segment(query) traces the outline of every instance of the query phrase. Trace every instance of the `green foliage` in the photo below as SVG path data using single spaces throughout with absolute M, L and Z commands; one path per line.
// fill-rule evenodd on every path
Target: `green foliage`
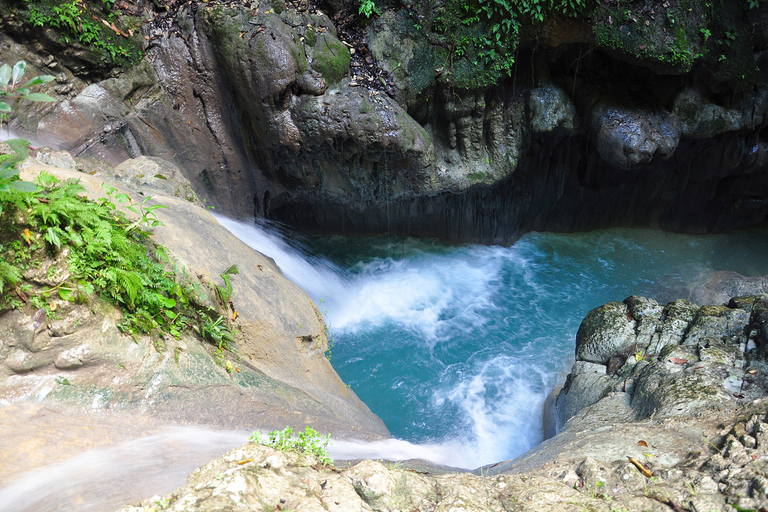
M 201 329 L 201 335 L 207 340 L 216 345 L 219 350 L 231 350 L 235 340 L 233 335 L 224 322 L 224 318 L 220 315 L 215 321 L 208 317 L 205 318 Z
M 370 18 L 374 14 L 380 15 L 381 13 L 375 4 L 374 0 L 360 0 L 359 14 L 362 14 L 366 16 L 366 18 Z
M 284 428 L 286 429 L 273 431 L 269 433 L 267 439 L 262 438 L 258 432 L 253 432 L 249 440 L 252 442 L 272 447 L 282 451 L 294 451 L 314 457 L 322 464 L 327 465 L 333 465 L 333 461 L 330 457 L 327 449 L 330 439 L 330 434 L 323 437 L 316 431 L 308 426 L 306 426 L 304 431 L 299 433 L 297 438 L 293 438 L 294 430 L 290 427 Z
M 21 280 L 21 273 L 18 267 L 9 263 L 4 261 L 0 261 L 0 293 L 1 295 L 4 291 L 6 284 L 10 285 L 14 285 Z
M 110 58 L 113 63 L 121 65 L 133 64 L 141 58 L 141 53 L 127 34 L 118 28 L 115 23 L 119 21 L 111 11 L 116 0 L 69 0 L 62 2 L 47 0 L 24 0 L 29 6 L 26 15 L 29 22 L 35 27 L 51 27 L 60 31 L 61 43 L 70 44 L 74 40 L 92 48 Z
M 26 240 L 15 240 L 0 247 L 3 263 L 0 267 L 0 306 L 19 306 L 12 298 L 31 253 L 68 251 L 67 261 L 71 278 L 47 289 L 26 291 L 32 295 L 29 302 L 42 307 L 54 296 L 64 300 L 78 303 L 87 302 L 95 294 L 121 308 L 125 314 L 117 327 L 131 335 L 165 333 L 178 339 L 184 331 L 195 330 L 205 339 L 217 346 L 218 351 L 229 349 L 236 340 L 222 317 L 212 321 L 211 311 L 195 309 L 192 304 L 196 291 L 183 283 L 182 279 L 169 266 L 169 259 L 164 250 L 151 242 L 146 229 L 160 224 L 154 213 L 160 205 L 148 204 L 148 198 L 140 204 L 133 203 L 128 194 L 118 193 L 113 187 L 103 186 L 106 196 L 92 202 L 81 196 L 84 189 L 78 181 L 68 180 L 61 182 L 49 174 L 41 173 L 37 180 L 36 193 L 20 197 L 21 192 L 12 188 L 0 197 L 10 196 L 13 200 L 8 201 L 23 219 L 19 222 L 6 219 L 3 231 L 7 237 L 21 231 Z M 126 208 L 138 214 L 138 220 L 129 220 L 117 207 L 116 203 L 125 203 Z M 32 244 L 39 237 L 44 245 Z M 237 269 L 226 270 L 227 277 Z
M 31 92 L 31 87 L 52 81 L 55 77 L 48 75 L 44 75 L 38 76 L 22 84 L 22 77 L 26 72 L 27 66 L 26 62 L 22 60 L 17 62 L 12 68 L 6 64 L 0 65 L 0 125 L 6 118 L 7 114 L 11 112 L 11 107 L 7 102 L 10 100 L 22 100 L 40 102 L 52 102 L 56 100 L 47 94 Z
M 15 154 L 11 155 L 3 155 L 0 159 L 0 216 L 3 212 L 3 202 L 9 199 L 15 201 L 19 201 L 18 193 L 27 193 L 37 191 L 37 186 L 32 183 L 26 182 L 19 179 L 19 172 L 15 165 L 28 156 L 27 141 L 20 139 L 12 139 L 5 142 Z
M 218 297 L 223 304 L 228 303 L 231 296 L 233 292 L 233 288 L 231 284 L 231 275 L 236 275 L 240 273 L 236 265 L 233 264 L 220 275 L 223 280 L 225 284 L 225 288 L 216 284 L 216 292 Z
M 421 14 L 417 18 L 418 26 L 422 28 L 431 44 L 448 49 L 451 72 L 442 76 L 463 88 L 481 87 L 498 82 L 501 78 L 511 75 L 522 27 L 526 25 L 536 25 L 555 13 L 567 16 L 577 16 L 594 0 L 448 0 L 440 3 L 419 2 L 417 8 Z

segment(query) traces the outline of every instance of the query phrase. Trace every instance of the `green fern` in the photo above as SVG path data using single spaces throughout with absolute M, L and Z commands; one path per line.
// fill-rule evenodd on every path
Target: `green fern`
M 0 296 L 4 293 L 6 283 L 11 285 L 15 285 L 19 281 L 21 280 L 21 273 L 19 269 L 15 266 L 8 263 L 4 261 L 0 261 Z

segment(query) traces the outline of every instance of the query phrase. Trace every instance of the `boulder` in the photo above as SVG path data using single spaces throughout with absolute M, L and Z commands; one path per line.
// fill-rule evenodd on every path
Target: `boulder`
M 617 168 L 627 170 L 639 165 L 649 163 L 656 157 L 667 160 L 675 152 L 683 132 L 683 125 L 677 115 L 660 110 L 650 110 L 619 105 L 601 100 L 591 111 L 591 126 L 597 150 L 603 160 Z
M 637 323 L 631 316 L 627 305 L 619 302 L 611 302 L 590 311 L 580 325 L 576 338 L 576 359 L 601 365 L 607 365 L 613 357 L 620 356 L 627 357 L 627 351 L 633 349 L 637 342 L 637 336 L 635 330 Z
M 762 302 L 753 298 L 734 298 L 728 306 L 698 306 L 684 300 L 678 300 L 661 307 L 654 300 L 633 296 L 620 303 L 610 303 L 594 309 L 587 314 L 577 334 L 576 362 L 556 400 L 558 430 L 567 429 L 584 422 L 584 418 L 602 418 L 603 423 L 617 422 L 622 414 L 630 418 L 663 418 L 695 415 L 710 408 L 724 408 L 743 399 L 759 399 L 767 392 L 758 382 L 764 370 L 761 330 Z M 623 398 L 618 401 L 605 399 L 611 392 L 619 392 Z M 580 413 L 583 419 L 569 421 Z M 636 328 L 639 335 L 632 338 Z

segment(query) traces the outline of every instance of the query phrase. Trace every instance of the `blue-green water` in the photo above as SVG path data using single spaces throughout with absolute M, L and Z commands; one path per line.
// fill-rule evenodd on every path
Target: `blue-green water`
M 340 375 L 385 423 L 396 438 L 440 449 L 455 466 L 472 467 L 518 456 L 542 441 L 542 403 L 552 389 L 563 381 L 573 361 L 575 334 L 582 318 L 593 307 L 634 294 L 654 297 L 661 301 L 689 297 L 692 286 L 703 283 L 714 270 L 732 270 L 749 276 L 768 272 L 768 233 L 756 231 L 710 236 L 690 236 L 643 230 L 611 230 L 573 234 L 529 233 L 512 247 L 484 246 L 449 246 L 433 241 L 374 238 L 358 239 L 335 237 L 309 240 L 290 235 L 265 232 L 255 225 L 219 220 L 253 247 L 273 257 L 286 275 L 303 287 L 324 311 L 334 339 L 331 362 Z

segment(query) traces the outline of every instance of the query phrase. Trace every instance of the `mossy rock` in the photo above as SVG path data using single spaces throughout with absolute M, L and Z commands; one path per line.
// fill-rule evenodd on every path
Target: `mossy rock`
M 87 0 L 85 9 L 79 4 L 54 0 L 27 0 L 23 1 L 0 0 L 0 12 L 9 13 L 22 22 L 23 30 L 34 34 L 37 39 L 67 67 L 77 74 L 86 75 L 104 75 L 114 67 L 126 68 L 138 63 L 143 57 L 144 40 L 139 28 L 142 20 L 137 17 L 123 15 L 117 10 L 111 10 L 98 0 Z M 111 24 L 118 30 L 110 29 L 101 22 L 111 16 Z
M 316 31 L 313 27 L 309 27 L 305 32 L 304 36 L 305 40 L 305 44 L 310 47 L 315 47 L 317 42 L 317 35 Z
M 316 46 L 314 47 L 313 56 L 312 68 L 322 74 L 328 84 L 331 85 L 338 83 L 341 79 L 348 71 L 351 59 L 348 48 L 337 39 L 326 34 L 322 34 L 318 36 Z
M 709 22 L 709 15 L 704 2 L 684 0 L 666 0 L 662 6 L 660 2 L 647 1 L 639 6 L 622 0 L 617 3 L 607 4 L 600 3 L 595 9 L 593 30 L 597 44 L 610 52 L 622 54 L 626 58 L 664 72 L 683 73 L 690 71 L 695 61 L 703 55 L 703 45 L 707 37 L 705 33 Z

